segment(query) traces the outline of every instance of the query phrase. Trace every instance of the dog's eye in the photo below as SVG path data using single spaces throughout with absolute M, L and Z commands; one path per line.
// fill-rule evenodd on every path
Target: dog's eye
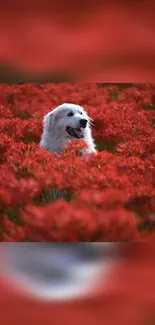
M 72 112 L 70 112 L 66 115 L 69 116 L 73 116 L 75 114 Z

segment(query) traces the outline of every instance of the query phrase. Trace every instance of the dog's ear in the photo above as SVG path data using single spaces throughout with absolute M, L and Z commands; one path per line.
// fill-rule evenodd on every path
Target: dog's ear
M 43 122 L 44 129 L 49 132 L 50 131 L 52 130 L 54 120 L 54 116 L 53 112 L 54 111 L 50 112 L 49 113 L 45 115 Z

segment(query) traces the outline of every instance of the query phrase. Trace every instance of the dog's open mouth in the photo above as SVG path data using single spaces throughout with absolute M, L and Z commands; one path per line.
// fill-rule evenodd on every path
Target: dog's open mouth
M 70 136 L 71 136 L 75 138 L 84 138 L 84 132 L 83 128 L 75 129 L 74 129 L 71 127 L 67 126 L 66 130 Z

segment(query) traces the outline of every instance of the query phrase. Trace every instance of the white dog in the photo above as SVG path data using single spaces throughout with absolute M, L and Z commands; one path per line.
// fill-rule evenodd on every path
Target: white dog
M 79 105 L 69 103 L 65 103 L 55 108 L 53 111 L 52 111 L 45 115 L 43 122 L 43 131 L 40 143 L 40 146 L 45 149 L 51 153 L 56 152 L 61 152 L 66 147 L 68 143 L 74 139 L 82 139 L 87 143 L 87 148 L 82 150 L 82 154 L 96 153 L 94 141 L 92 137 L 91 130 L 91 120 L 86 113 L 83 108 Z

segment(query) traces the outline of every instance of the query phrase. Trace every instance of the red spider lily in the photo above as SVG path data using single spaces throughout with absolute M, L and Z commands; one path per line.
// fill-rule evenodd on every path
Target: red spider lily
M 121 155 L 125 155 L 126 157 L 131 156 L 136 156 L 141 157 L 143 155 L 144 151 L 143 144 L 138 141 L 127 141 L 126 143 L 122 143 L 118 144 L 118 146 L 116 148 L 116 152 L 120 153 Z

